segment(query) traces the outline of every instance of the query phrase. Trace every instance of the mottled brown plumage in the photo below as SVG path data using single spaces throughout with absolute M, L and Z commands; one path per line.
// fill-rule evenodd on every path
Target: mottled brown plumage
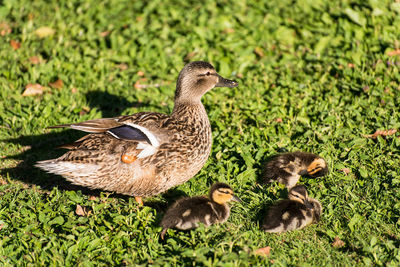
M 325 160 L 321 157 L 315 154 L 304 152 L 296 151 L 298 152 L 284 153 L 276 156 L 271 159 L 264 167 L 262 177 L 262 183 L 270 183 L 276 181 L 286 185 L 287 188 L 289 189 L 296 185 L 301 176 L 302 175 L 306 175 L 314 178 L 323 176 L 328 174 L 328 168 Z
M 95 189 L 100 189 L 140 197 L 146 197 L 156 195 L 185 182 L 191 178 L 202 168 L 210 153 L 212 141 L 211 130 L 207 114 L 201 102 L 201 98 L 203 94 L 215 87 L 236 87 L 238 83 L 223 78 L 218 75 L 211 64 L 204 62 L 193 62 L 186 65 L 179 74 L 175 96 L 175 105 L 171 115 L 149 112 L 143 112 L 131 115 L 112 118 L 97 119 L 74 124 L 59 125 L 51 128 L 67 127 L 91 133 L 71 144 L 63 147 L 71 150 L 56 159 L 37 162 L 36 166 L 51 173 L 62 175 L 68 180 L 75 184 Z
M 163 228 L 163 229 L 160 235 L 163 240 L 164 236 L 169 228 L 174 228 L 184 230 L 193 229 L 199 226 L 199 223 L 203 223 L 206 227 L 216 223 L 222 223 L 226 221 L 230 214 L 230 209 L 227 202 L 232 201 L 240 201 L 240 199 L 234 195 L 232 188 L 228 185 L 224 183 L 214 183 L 210 189 L 209 197 L 202 196 L 183 198 L 176 201 L 166 212 L 160 224 Z

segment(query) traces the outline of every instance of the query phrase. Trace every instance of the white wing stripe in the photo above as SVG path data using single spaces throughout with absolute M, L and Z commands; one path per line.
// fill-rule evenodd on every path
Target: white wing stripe
M 147 129 L 146 128 L 136 124 L 130 123 L 123 123 L 130 126 L 138 129 L 141 131 L 146 135 L 150 142 L 153 147 L 157 147 L 161 144 L 159 142 L 153 133 L 152 133 Z
M 118 139 L 121 139 L 119 137 L 112 132 L 111 131 L 107 131 L 107 133 L 111 134 L 112 136 Z

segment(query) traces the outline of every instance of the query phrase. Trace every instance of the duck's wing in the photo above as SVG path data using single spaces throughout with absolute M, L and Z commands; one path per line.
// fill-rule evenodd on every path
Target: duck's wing
M 49 128 L 69 128 L 91 133 L 107 133 L 118 139 L 135 141 L 147 143 L 157 148 L 160 144 L 160 139 L 166 136 L 165 131 L 162 127 L 163 123 L 169 116 L 164 114 L 143 112 L 131 115 L 112 118 L 106 118 L 90 120 L 78 123 L 65 124 L 48 127 Z

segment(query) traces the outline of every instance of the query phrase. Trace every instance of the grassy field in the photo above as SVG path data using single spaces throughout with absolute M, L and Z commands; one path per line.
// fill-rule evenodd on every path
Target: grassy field
M 308 0 L 244 1 L 151 1 L 52 1 L 2 0 L 0 7 L 0 265 L 154 265 L 244 266 L 249 265 L 400 265 L 400 133 L 375 139 L 364 136 L 379 130 L 400 129 L 400 4 L 399 0 L 339 1 Z M 83 133 L 67 130 L 45 130 L 47 126 L 149 110 L 167 113 L 172 110 L 175 84 L 178 73 L 185 63 L 194 60 L 211 61 L 221 75 L 241 82 L 238 88 L 216 88 L 202 98 L 212 124 L 213 140 L 212 153 L 205 167 L 190 181 L 164 194 L 145 201 L 145 207 L 138 207 L 132 198 L 73 186 L 60 177 L 45 173 L 33 167 L 35 161 L 57 157 L 64 152 L 53 147 L 78 139 Z M 310 151 L 321 155 L 329 161 L 330 175 L 320 179 L 302 179 L 311 196 L 320 200 L 324 208 L 321 222 L 303 230 L 282 234 L 270 234 L 259 231 L 259 225 L 266 207 L 287 194 L 280 185 L 258 186 L 262 162 L 279 151 Z M 228 182 L 244 202 L 233 206 L 228 223 L 187 232 L 169 231 L 167 242 L 158 241 L 160 218 L 169 204 L 179 197 L 206 194 L 210 185 L 216 181 Z M 255 255 L 254 250 L 269 246 L 271 250 L 268 256 Z M 27 96 L 26 88 L 43 94 Z

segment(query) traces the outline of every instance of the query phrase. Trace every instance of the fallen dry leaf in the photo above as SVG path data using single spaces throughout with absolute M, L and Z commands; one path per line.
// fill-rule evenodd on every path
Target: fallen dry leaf
M 78 89 L 77 91 L 77 88 L 73 87 L 72 89 L 71 87 L 71 93 L 73 94 L 77 93 Z
M 142 85 L 141 85 L 139 80 L 135 82 L 134 87 L 136 89 L 140 90 L 142 87 Z
M 138 71 L 137 74 L 137 75 L 142 77 L 143 76 L 146 74 L 142 71 Z
M 344 246 L 345 246 L 345 242 L 341 240 L 337 235 L 334 239 L 333 243 L 332 244 L 333 247 L 336 248 L 340 248 Z
M 85 207 L 83 207 L 78 204 L 77 204 L 76 208 L 75 213 L 80 216 L 89 216 L 91 213 L 91 211 L 87 211 Z
M 115 66 L 115 67 L 121 70 L 124 70 L 128 69 L 128 65 L 124 63 L 122 63 Z
M 364 135 L 365 138 L 370 138 L 375 139 L 379 136 L 389 136 L 395 134 L 397 131 L 397 129 L 390 129 L 388 130 L 378 130 L 373 134 L 368 135 Z
M 46 61 L 39 56 L 33 56 L 29 58 L 30 63 L 35 65 L 38 64 L 46 62 Z
M 355 66 L 356 65 L 352 63 L 348 63 L 347 66 L 350 68 L 354 68 Z
M 28 84 L 27 86 L 26 84 L 25 90 L 22 94 L 22 96 L 27 96 L 40 95 L 44 93 L 45 87 L 44 87 L 39 84 Z
M 92 201 L 97 199 L 97 197 L 95 196 L 91 196 L 90 195 L 89 200 L 93 200 Z
M 86 214 L 83 207 L 78 204 L 77 204 L 76 208 L 75 213 L 80 216 L 85 216 Z
M 135 82 L 134 87 L 134 88 L 139 90 L 143 88 L 149 87 L 151 85 L 145 85 L 140 83 L 143 82 L 147 80 L 146 78 L 141 78 Z
M 389 51 L 387 53 L 388 56 L 393 56 L 400 55 L 400 49 L 395 49 L 397 50 Z
M 4 22 L 0 22 L 0 35 L 3 36 L 10 34 L 12 30 L 8 23 Z
M 90 110 L 90 108 L 89 107 L 85 107 L 85 105 L 79 113 L 81 116 L 87 114 Z
M 261 256 L 266 256 L 266 257 L 270 256 L 271 247 L 269 246 L 261 248 L 260 248 L 254 251 L 255 254 Z
M 39 38 L 43 38 L 54 35 L 55 31 L 55 30 L 50 27 L 44 26 L 39 28 L 35 31 L 35 33 Z
M 340 169 L 337 171 L 342 171 L 343 172 L 347 175 L 352 171 L 348 168 L 342 168 L 344 169 Z
M 254 53 L 261 58 L 264 57 L 264 53 L 262 48 L 261 47 L 257 47 L 254 49 Z
M 0 231 L 4 226 L 4 224 L 0 224 Z
M 21 45 L 22 44 L 17 41 L 12 40 L 11 39 L 10 44 L 14 50 L 18 50 L 21 46 Z
M 4 180 L 0 178 L 0 185 L 4 185 L 8 184 L 7 181 Z
M 63 81 L 61 79 L 57 79 L 55 82 L 51 83 L 49 83 L 49 86 L 54 89 L 61 89 L 63 86 Z
M 275 121 L 279 123 L 283 122 L 282 118 L 276 118 Z
M 99 34 L 101 37 L 105 37 L 109 35 L 111 32 L 112 31 L 106 31 L 102 32 Z
M 233 33 L 236 31 L 234 29 L 230 28 L 225 28 L 223 31 L 223 33 L 228 34 Z

